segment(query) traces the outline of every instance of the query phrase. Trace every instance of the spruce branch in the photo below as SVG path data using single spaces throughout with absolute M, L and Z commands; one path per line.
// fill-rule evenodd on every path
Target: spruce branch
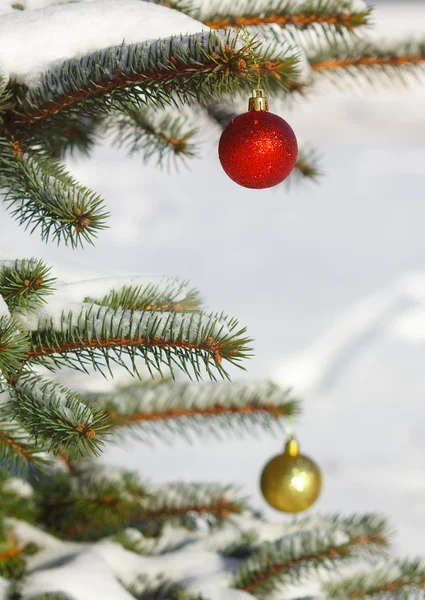
M 106 414 L 102 411 L 84 404 L 78 394 L 72 392 L 61 386 L 37 376 L 25 373 L 20 376 L 15 383 L 10 405 L 16 420 L 25 427 L 37 445 L 41 442 L 43 447 L 53 453 L 65 452 L 69 456 L 83 456 L 89 453 L 97 455 L 104 442 L 103 439 L 109 428 L 109 421 Z
M 4 115 L 12 108 L 13 104 L 12 100 L 13 96 L 6 79 L 3 75 L 0 74 L 0 126 L 4 124 Z
M 350 577 L 323 584 L 323 590 L 328 598 L 342 598 L 346 599 L 377 598 L 381 600 L 392 600 L 398 598 L 423 597 L 425 585 L 425 567 L 422 560 L 395 560 L 383 563 L 382 566 L 373 568 L 371 570 L 356 574 Z
M 393 82 L 396 77 L 404 82 L 407 75 L 411 74 L 416 75 L 425 70 L 425 42 L 421 40 L 409 40 L 395 44 L 382 40 L 380 43 L 360 39 L 353 41 L 344 41 L 320 47 L 307 57 L 314 73 L 321 74 L 326 74 L 333 77 L 346 73 L 352 76 L 357 82 L 361 76 L 372 83 L 380 80 Z
M 211 3 L 200 8 L 197 2 L 173 2 L 171 7 L 204 22 L 209 27 L 215 29 L 250 27 L 260 28 L 274 25 L 284 28 L 291 28 L 304 31 L 311 29 L 317 31 L 323 31 L 328 34 L 333 33 L 340 34 L 344 32 L 351 33 L 369 23 L 371 9 L 361 10 L 356 10 L 355 3 L 349 0 L 308 0 L 301 3 L 295 0 L 255 0 L 250 2 L 246 0 L 237 0 L 226 6 L 226 12 L 221 12 L 218 4 Z M 156 3 L 170 6 L 168 0 L 152 0 Z
M 346 523 L 342 531 L 326 532 L 315 530 L 288 536 L 276 542 L 263 544 L 253 556 L 243 563 L 235 575 L 233 582 L 233 587 L 255 594 L 256 597 L 265 598 L 284 583 L 292 583 L 320 568 L 327 569 L 335 569 L 341 562 L 355 558 L 360 558 L 383 553 L 386 545 L 386 525 L 385 520 L 373 515 L 366 518 L 353 520 L 352 524 Z
M 189 118 L 180 114 L 176 115 L 144 108 L 145 109 L 134 109 L 125 114 L 120 114 L 115 117 L 111 117 L 107 125 L 113 138 L 113 142 L 116 146 L 126 148 L 130 154 L 138 153 L 142 155 L 142 159 L 147 163 L 155 157 L 157 166 L 161 166 L 166 163 L 168 167 L 173 160 L 175 164 L 177 160 L 195 156 L 199 149 L 197 145 L 192 140 L 197 132 Z
M 7 261 L 0 263 L 0 294 L 6 302 L 10 311 L 19 310 L 25 311 L 30 310 L 43 303 L 46 296 L 52 293 L 52 286 L 57 279 L 50 276 L 50 268 L 41 260 L 33 258 L 31 259 L 23 259 L 12 262 Z
M 281 430 L 281 419 L 300 413 L 299 402 L 293 397 L 290 390 L 284 390 L 271 383 L 259 384 L 251 383 L 245 384 L 239 383 L 170 384 L 164 383 L 151 388 L 138 384 L 115 390 L 108 394 L 90 394 L 87 398 L 91 404 L 107 412 L 111 422 L 112 431 L 124 436 L 128 431 L 144 441 L 156 438 L 162 441 L 168 441 L 169 436 L 180 435 L 190 440 L 190 431 L 203 437 L 208 433 L 220 438 L 224 433 L 258 434 L 258 428 L 263 428 L 268 431 Z
M 14 534 L 10 531 L 8 534 L 4 543 L 0 542 L 0 577 L 17 579 L 25 574 L 26 570 L 26 557 L 38 551 L 38 547 L 32 543 L 23 545 L 19 543 Z
M 63 537 L 84 540 L 95 540 L 107 535 L 116 534 L 130 525 L 150 536 L 157 535 L 164 523 L 172 521 L 190 529 L 195 526 L 197 518 L 203 517 L 206 523 L 213 525 L 243 511 L 246 505 L 244 500 L 237 498 L 233 489 L 229 486 L 206 484 L 173 484 L 155 489 L 146 488 L 134 473 L 124 472 L 121 478 L 103 476 L 93 477 L 92 473 L 84 471 L 78 475 L 58 474 L 51 481 L 43 480 L 36 484 L 36 490 L 42 510 L 40 520 L 50 530 Z
M 31 347 L 27 354 L 28 361 L 40 363 L 50 368 L 66 365 L 86 372 L 89 365 L 103 373 L 105 366 L 110 372 L 112 363 L 119 365 L 138 375 L 136 360 L 139 356 L 144 361 L 151 373 L 162 371 L 162 366 L 166 365 L 173 375 L 175 368 L 183 369 L 190 377 L 201 378 L 204 369 L 210 378 L 214 379 L 216 373 L 227 378 L 227 372 L 222 364 L 224 360 L 241 368 L 240 361 L 250 355 L 250 339 L 245 337 L 245 329 L 240 329 L 236 320 L 215 314 L 141 311 L 114 309 L 105 306 L 83 305 L 78 315 L 62 313 L 59 324 L 51 318 L 41 318 L 32 334 Z
M 20 325 L 14 318 L 6 316 L 0 316 L 0 372 L 4 379 L 9 381 L 9 378 L 14 376 L 15 372 L 21 368 L 22 362 L 25 358 L 30 347 L 30 338 L 27 332 L 22 331 Z M 0 375 L 0 383 L 2 382 Z
M 103 208 L 103 201 L 89 189 L 77 183 L 56 160 L 34 153 L 24 152 L 18 142 L 12 144 L 4 139 L 0 139 L 0 183 L 4 190 L 4 200 L 11 210 L 14 217 L 27 228 L 31 228 L 31 234 L 37 227 L 41 227 L 41 237 L 45 242 L 51 238 L 59 243 L 63 241 L 74 247 L 82 244 L 83 240 L 92 243 L 97 231 L 104 229 L 107 215 Z
M 255 58 L 234 32 L 203 32 L 198 34 L 174 37 L 137 44 L 125 45 L 103 49 L 89 55 L 66 61 L 61 67 L 46 73 L 38 87 L 23 91 L 18 99 L 19 105 L 9 116 L 9 127 L 16 127 L 18 132 L 30 125 L 39 124 L 65 111 L 82 111 L 86 114 L 107 114 L 114 109 L 133 106 L 137 108 L 147 105 L 161 107 L 179 102 L 185 103 L 191 100 L 205 101 L 240 88 L 245 78 L 255 72 Z
M 98 299 L 90 297 L 85 298 L 85 302 L 109 307 L 113 309 L 117 309 L 158 312 L 200 312 L 202 308 L 202 301 L 198 290 L 194 289 L 188 289 L 188 283 L 185 281 L 181 282 L 175 278 L 165 278 L 158 283 L 152 282 L 139 285 L 125 285 L 118 289 L 114 289 L 102 298 Z
M 43 450 L 32 442 L 28 433 L 24 430 L 20 424 L 13 420 L 13 414 L 9 407 L 2 403 L 0 406 L 1 410 L 0 415 L 0 462 L 3 467 L 10 469 L 25 469 L 32 465 L 40 470 L 48 461 Z

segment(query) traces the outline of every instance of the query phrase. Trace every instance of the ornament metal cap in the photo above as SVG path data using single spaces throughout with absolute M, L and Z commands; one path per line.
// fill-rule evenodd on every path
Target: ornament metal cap
M 298 456 L 299 450 L 299 448 L 297 440 L 293 438 L 290 438 L 287 442 L 285 448 L 285 454 L 289 456 L 294 457 Z
M 249 111 L 269 111 L 268 105 L 268 101 L 264 94 L 264 90 L 259 88 L 252 90 L 252 95 L 249 99 L 249 103 L 248 107 Z

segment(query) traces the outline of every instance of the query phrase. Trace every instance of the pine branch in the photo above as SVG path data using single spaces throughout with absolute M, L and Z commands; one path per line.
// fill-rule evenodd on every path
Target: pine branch
M 0 463 L 7 468 L 27 468 L 30 464 L 40 469 L 47 461 L 41 448 L 30 443 L 28 434 L 16 423 L 12 422 L 4 422 L 3 419 L 8 415 L 2 414 L 2 418 L 0 421 Z
M 42 260 L 34 259 L 27 259 L 17 260 L 14 262 L 7 261 L 0 262 L 0 294 L 6 302 L 10 311 L 18 310 L 30 310 L 41 304 L 45 301 L 44 297 L 52 293 L 52 286 L 57 279 L 50 276 L 50 268 Z
M 0 126 L 4 124 L 4 115 L 11 109 L 13 105 L 12 98 L 13 98 L 11 90 L 8 87 L 8 83 L 5 77 L 0 74 Z
M 146 489 L 134 473 L 124 473 L 122 478 L 102 476 L 94 477 L 90 471 L 79 475 L 59 474 L 52 480 L 42 481 L 35 486 L 42 509 L 41 522 L 51 530 L 62 537 L 85 540 L 95 540 L 107 535 L 115 534 L 130 525 L 150 536 L 157 535 L 164 523 L 171 521 L 185 527 L 194 528 L 197 519 L 202 516 L 207 524 L 214 525 L 245 509 L 245 501 L 235 497 L 233 489 L 228 486 L 205 484 L 173 484 L 157 489 Z
M 257 384 L 214 383 L 198 384 L 161 384 L 154 387 L 135 385 L 115 390 L 109 394 L 89 394 L 88 401 L 109 414 L 112 428 L 123 435 L 129 431 L 145 442 L 154 437 L 167 442 L 167 435 L 183 435 L 190 440 L 190 430 L 203 437 L 208 433 L 220 437 L 233 431 L 257 435 L 259 426 L 270 432 L 275 428 L 281 429 L 280 424 L 282 417 L 295 415 L 300 412 L 299 402 L 293 398 L 290 390 L 283 390 L 271 383 Z
M 417 41 L 407 41 L 396 44 L 383 41 L 378 43 L 365 40 L 357 40 L 353 42 L 342 42 L 320 47 L 308 57 L 311 67 L 315 73 L 326 74 L 335 77 L 343 73 L 350 74 L 357 82 L 362 76 L 372 83 L 381 80 L 393 82 L 395 78 L 399 78 L 403 83 L 409 74 L 415 75 L 425 70 L 425 42 L 421 40 Z
M 26 557 L 38 551 L 38 547 L 33 543 L 22 545 L 18 541 L 12 532 L 8 532 L 8 533 L 5 543 L 0 543 L 0 577 L 16 579 L 23 576 L 26 570 Z
M 296 164 L 290 178 L 288 180 L 288 184 L 291 185 L 296 180 L 310 180 L 316 182 L 318 178 L 322 175 L 318 161 L 317 154 L 314 150 L 301 148 L 298 153 Z
M 62 313 L 59 325 L 52 318 L 41 318 L 32 334 L 32 345 L 27 355 L 28 361 L 41 363 L 51 368 L 67 365 L 87 372 L 87 364 L 102 372 L 105 367 L 111 371 L 111 363 L 117 364 L 138 375 L 136 358 L 141 357 L 151 372 L 161 372 L 162 365 L 166 365 L 173 375 L 175 366 L 198 379 L 202 377 L 202 366 L 213 380 L 216 373 L 227 378 L 227 373 L 222 364 L 223 360 L 240 367 L 239 362 L 250 355 L 249 338 L 244 337 L 245 329 L 238 329 L 238 322 L 222 315 L 189 313 L 138 311 L 131 311 L 92 305 L 84 305 L 78 315 Z
M 30 347 L 30 339 L 27 333 L 22 331 L 18 322 L 11 317 L 5 316 L 0 316 L 0 371 L 2 376 L 7 380 L 14 375 L 15 372 L 21 368 L 22 362 L 26 356 Z M 1 384 L 1 376 L 0 381 Z
M 102 298 L 98 299 L 90 297 L 85 298 L 85 302 L 106 306 L 115 309 L 160 312 L 200 312 L 202 308 L 202 302 L 198 290 L 194 289 L 188 289 L 185 281 L 181 282 L 175 278 L 167 278 L 157 283 L 151 282 L 140 285 L 125 285 L 118 289 L 114 289 Z
M 355 9 L 355 4 L 348 0 L 308 0 L 302 3 L 295 0 L 256 0 L 249 2 L 245 0 L 236 0 L 230 4 L 226 4 L 224 13 L 219 2 L 211 2 L 201 7 L 195 2 L 173 2 L 171 6 L 168 0 L 152 0 L 156 3 L 166 5 L 186 13 L 195 18 L 202 21 L 209 27 L 215 29 L 247 27 L 255 27 L 260 28 L 274 25 L 285 28 L 291 28 L 304 31 L 309 29 L 325 31 L 328 35 L 333 32 L 339 34 L 345 31 L 351 33 L 355 30 L 368 24 L 371 12 L 371 8 L 360 11 Z
M 385 563 L 380 567 L 323 585 L 323 589 L 328 598 L 358 599 L 363 598 L 379 598 L 379 600 L 392 600 L 398 598 L 423 597 L 425 585 L 425 568 L 422 560 L 396 560 Z
M 354 520 L 351 524 L 347 523 L 343 530 L 334 532 L 313 531 L 285 537 L 277 542 L 264 544 L 254 556 L 245 561 L 234 576 L 233 587 L 255 594 L 256 597 L 265 598 L 284 583 L 292 583 L 320 568 L 326 569 L 335 569 L 341 562 L 355 558 L 360 558 L 375 554 L 382 553 L 386 543 L 386 522 L 375 516 L 366 518 Z
M 36 446 L 40 443 L 45 449 L 56 454 L 62 451 L 73 456 L 83 456 L 89 453 L 98 455 L 104 442 L 103 439 L 109 428 L 109 421 L 106 414 L 102 411 L 84 404 L 78 394 L 72 392 L 61 386 L 31 374 L 23 374 L 15 383 L 10 405 L 14 416 L 35 440 Z
M 19 478 L 13 477 L 4 469 L 0 469 L 0 538 L 4 538 L 3 533 L 4 518 L 11 518 L 23 520 L 29 522 L 34 522 L 37 514 L 37 510 L 29 483 Z M 25 493 L 20 492 L 24 484 Z
M 119 147 L 125 147 L 130 154 L 140 153 L 144 162 L 149 162 L 152 158 L 156 159 L 157 166 L 162 166 L 165 162 L 169 166 L 172 161 L 176 162 L 178 158 L 182 159 L 195 156 L 199 149 L 197 145 L 191 141 L 197 132 L 189 118 L 180 114 L 169 114 L 144 108 L 138 110 L 132 109 L 128 113 L 112 117 L 106 125 L 113 137 L 113 143 Z
M 103 209 L 102 200 L 87 188 L 77 183 L 58 162 L 50 158 L 24 152 L 18 142 L 13 145 L 6 141 L 0 139 L 0 184 L 5 190 L 4 200 L 12 210 L 12 215 L 27 228 L 31 227 L 31 234 L 37 227 L 41 227 L 41 237 L 45 242 L 51 238 L 55 241 L 69 243 L 74 247 L 82 244 L 83 239 L 90 243 L 98 230 L 104 229 L 107 215 Z
M 12 132 L 16 127 L 18 134 L 30 125 L 40 124 L 65 111 L 82 111 L 86 114 L 106 114 L 117 108 L 127 109 L 131 106 L 138 108 L 144 105 L 159 107 L 179 102 L 185 103 L 193 99 L 204 101 L 239 88 L 243 85 L 244 78 L 255 72 L 255 57 L 233 32 L 224 33 L 204 32 L 188 36 L 177 36 L 166 39 L 103 49 L 86 56 L 64 62 L 62 66 L 46 74 L 37 88 L 22 90 L 18 98 L 19 106 L 9 116 L 8 127 Z

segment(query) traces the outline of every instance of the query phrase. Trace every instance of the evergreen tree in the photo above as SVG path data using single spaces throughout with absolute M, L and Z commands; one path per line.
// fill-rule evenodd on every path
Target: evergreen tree
M 204 310 L 198 291 L 175 279 L 118 278 L 65 285 L 58 282 L 48 265 L 35 258 L 20 258 L 0 264 L 0 593 L 1 600 L 171 599 L 182 600 L 297 597 L 310 593 L 339 598 L 423 596 L 425 568 L 420 560 L 403 561 L 389 558 L 386 522 L 379 515 L 312 516 L 273 525 L 266 522 L 232 486 L 197 484 L 150 485 L 134 473 L 102 467 L 94 460 L 106 441 L 132 433 L 145 440 L 214 432 L 223 436 L 228 429 L 255 434 L 260 427 L 269 431 L 300 411 L 300 403 L 291 393 L 272 384 L 216 382 L 228 376 L 228 365 L 244 366 L 251 353 L 251 339 L 234 318 Z M 100 135 L 111 135 L 114 142 L 157 162 L 188 160 L 197 152 L 199 133 L 191 124 L 211 120 L 223 127 L 239 112 L 240 102 L 260 83 L 270 97 L 293 103 L 313 89 L 325 75 L 336 81 L 385 81 L 419 72 L 425 61 L 424 40 L 407 40 L 396 45 L 372 42 L 362 33 L 371 18 L 371 9 L 354 0 L 319 0 L 153 1 L 130 0 L 110 1 L 29 0 L 21 3 L 6 2 L 0 25 L 0 183 L 9 212 L 31 232 L 39 232 L 43 239 L 74 247 L 92 242 L 108 223 L 107 207 L 97 193 L 76 182 L 61 160 L 71 152 L 88 153 Z M 54 375 L 66 369 L 109 375 L 122 368 L 135 377 L 133 384 L 105 393 L 80 394 L 59 384 Z M 315 178 L 319 172 L 313 154 L 301 149 L 292 178 Z

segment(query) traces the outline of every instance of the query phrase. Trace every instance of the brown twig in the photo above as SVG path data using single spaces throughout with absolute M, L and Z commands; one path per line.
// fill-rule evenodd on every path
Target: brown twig
M 120 415 L 113 411 L 109 413 L 112 423 L 112 427 L 123 426 L 143 422 L 158 421 L 183 417 L 206 416 L 213 416 L 231 414 L 242 414 L 265 413 L 271 414 L 278 421 L 281 415 L 278 407 L 271 404 L 258 405 L 252 404 L 248 404 L 241 406 L 224 406 L 220 403 L 216 403 L 214 406 L 203 408 L 192 408 L 175 410 L 161 411 L 150 413 L 136 413 L 129 415 Z
M 281 564 L 271 566 L 260 573 L 249 583 L 245 585 L 242 589 L 248 593 L 252 592 L 255 588 L 271 576 L 284 571 L 288 571 L 294 567 L 308 561 L 316 559 L 334 558 L 340 556 L 347 556 L 350 552 L 350 547 L 356 545 L 360 545 L 383 541 L 382 536 L 378 535 L 374 536 L 364 536 L 352 539 L 350 544 L 342 545 L 338 547 L 331 548 L 319 553 L 309 555 L 298 558 L 291 561 L 286 561 Z
M 409 65 L 417 65 L 425 61 L 425 55 L 421 55 L 417 56 L 385 57 L 368 57 L 366 56 L 354 58 L 338 59 L 333 59 L 320 62 L 310 62 L 311 66 L 314 71 L 328 70 L 332 70 L 340 68 L 359 67 L 365 66 L 366 67 L 377 66 L 381 67 L 386 66 L 390 66 L 395 67 Z
M 293 25 L 301 28 L 305 28 L 313 24 L 325 24 L 340 27 L 344 27 L 350 31 L 360 25 L 367 24 L 367 14 L 360 22 L 358 15 L 354 16 L 348 13 L 343 13 L 336 15 L 297 14 L 289 15 L 278 15 L 274 14 L 245 16 L 235 17 L 230 16 L 226 17 L 221 17 L 204 21 L 205 25 L 213 29 L 220 29 L 232 27 L 239 27 L 260 26 L 272 24 L 283 26 Z
M 35 347 L 28 352 L 28 359 L 38 358 L 54 354 L 73 352 L 86 349 L 143 346 L 148 347 L 171 348 L 181 348 L 193 350 L 202 350 L 210 352 L 217 363 L 221 363 L 221 351 L 222 345 L 213 338 L 209 338 L 203 343 L 190 342 L 181 340 L 164 340 L 159 337 L 148 338 L 141 336 L 136 338 L 118 337 L 114 337 L 103 339 L 93 338 L 70 342 L 65 342 L 50 346 L 43 346 Z

